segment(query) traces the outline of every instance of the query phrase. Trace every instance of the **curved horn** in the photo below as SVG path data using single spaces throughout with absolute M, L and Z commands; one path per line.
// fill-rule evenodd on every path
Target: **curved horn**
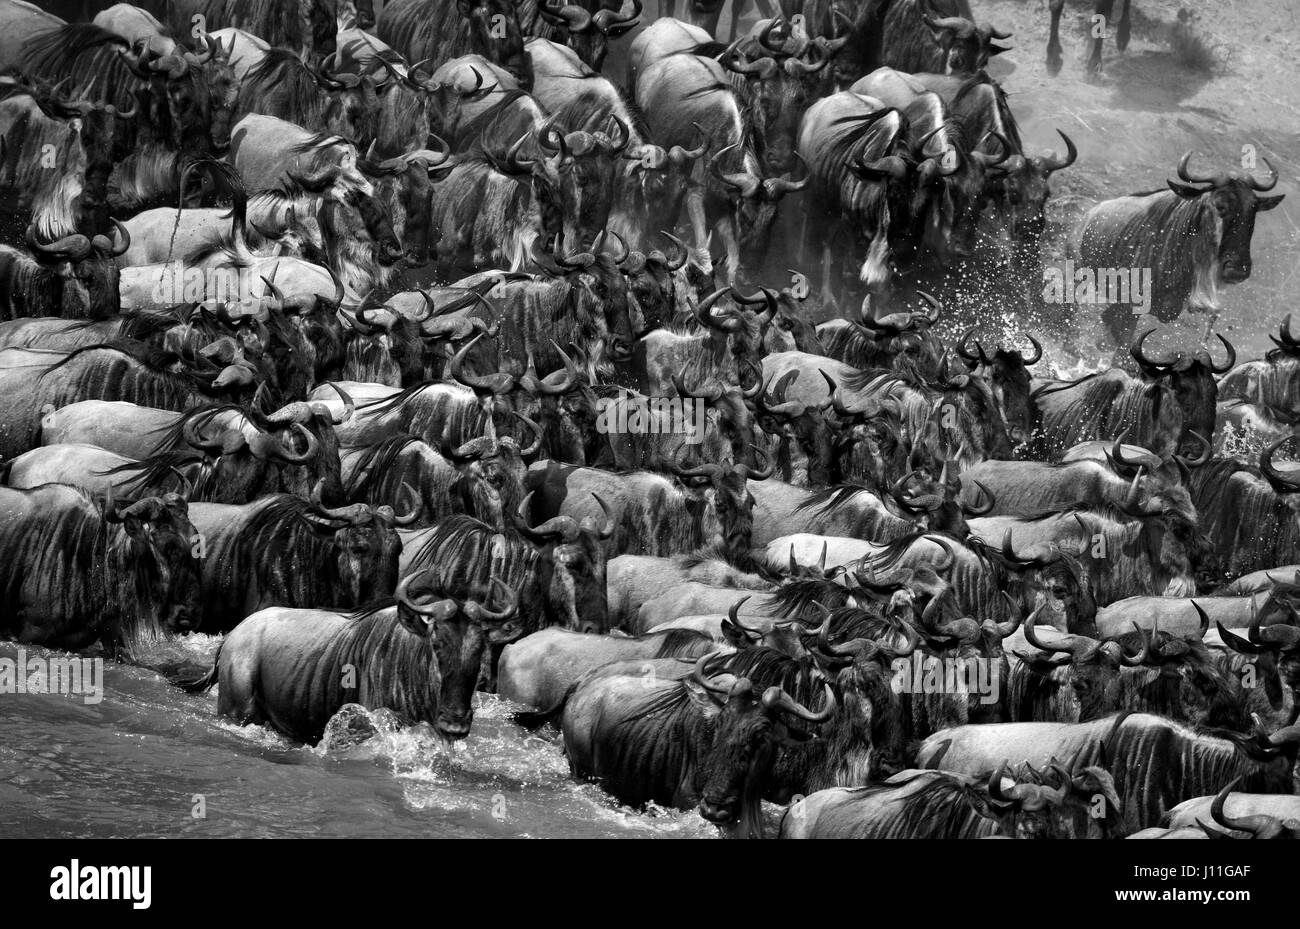
M 290 427 L 290 433 L 301 435 L 307 443 L 307 448 L 302 454 L 293 453 L 291 442 L 287 440 L 282 442 L 274 454 L 283 461 L 290 464 L 303 464 L 315 459 L 320 452 L 320 444 L 316 437 L 303 425 L 295 422 Z
M 1077 148 L 1069 136 L 1059 129 L 1056 130 L 1066 146 L 1066 153 L 1065 157 L 1059 157 L 1054 154 L 1043 159 L 1043 166 L 1049 174 L 1062 169 L 1071 165 L 1077 160 L 1078 154 Z
M 398 498 L 405 497 L 412 499 L 412 507 L 410 511 L 402 515 L 394 513 L 393 521 L 396 526 L 403 527 L 412 525 L 419 517 L 422 510 L 422 503 L 416 490 L 406 481 L 402 481 Z
M 1217 338 L 1221 341 L 1224 346 L 1228 356 L 1222 366 L 1215 365 L 1211 360 L 1209 367 L 1211 372 L 1215 374 L 1223 374 L 1231 370 L 1235 365 L 1237 356 L 1235 348 L 1229 340 L 1220 333 L 1216 333 Z
M 1262 160 L 1268 167 L 1270 171 L 1270 180 L 1266 183 L 1262 183 L 1253 178 L 1249 178 L 1249 183 L 1253 190 L 1263 192 L 1272 190 L 1276 185 L 1279 178 L 1279 174 L 1277 170 L 1265 156 Z
M 505 604 L 501 609 L 494 611 L 487 606 L 475 600 L 468 601 L 463 608 L 465 614 L 472 622 L 487 623 L 496 623 L 503 622 L 513 616 L 518 606 L 518 596 L 516 591 L 512 589 L 498 576 L 492 575 L 490 582 L 490 588 L 494 588 L 502 594 Z M 489 595 L 489 603 L 491 595 L 491 589 Z
M 1275 467 L 1272 460 L 1274 454 L 1282 445 L 1291 440 L 1292 436 L 1287 435 L 1273 443 L 1261 452 L 1260 461 L 1260 469 L 1263 474 L 1277 494 L 1287 494 L 1300 492 L 1300 482 L 1286 476 Z
M 833 689 L 828 681 L 822 680 L 825 691 L 825 701 L 822 710 L 814 712 L 796 701 L 779 686 L 770 687 L 763 693 L 762 706 L 770 712 L 780 711 L 810 723 L 818 724 L 826 722 L 833 717 L 837 709 L 837 703 Z

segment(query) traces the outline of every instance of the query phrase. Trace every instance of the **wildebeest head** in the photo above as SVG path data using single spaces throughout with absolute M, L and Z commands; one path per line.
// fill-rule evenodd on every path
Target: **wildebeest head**
M 1068 663 L 1070 670 L 1070 684 L 1079 709 L 1079 722 L 1096 719 L 1121 709 L 1122 687 L 1121 674 L 1124 667 L 1140 667 L 1153 655 L 1150 638 L 1140 644 L 1136 653 L 1129 653 L 1121 641 L 1102 641 L 1082 634 L 1062 634 L 1048 640 L 1041 640 L 1036 631 L 1037 610 L 1025 620 L 1023 628 L 1026 641 L 1041 652 L 1062 657 L 1047 660 L 1031 655 L 1019 656 L 1029 663 L 1035 673 L 1046 673 L 1051 666 Z
M 176 632 L 196 628 L 200 617 L 199 563 L 194 553 L 195 529 L 188 517 L 188 503 L 176 493 L 158 497 L 148 497 L 120 508 L 110 500 L 105 506 L 104 517 L 108 522 L 121 523 L 125 539 L 111 547 L 110 556 L 120 580 L 118 589 L 107 595 L 115 598 L 124 612 L 135 613 L 138 620 L 156 619 L 158 626 Z
M 524 46 L 524 39 L 516 7 L 516 0 L 456 0 L 457 8 L 470 36 L 470 48 L 490 61 L 503 67 L 517 78 L 522 88 L 530 90 L 533 82 L 532 61 Z
M 1270 171 L 1270 180 L 1262 182 L 1247 174 L 1235 171 L 1219 172 L 1205 176 L 1196 176 L 1189 173 L 1188 167 L 1192 152 L 1188 151 L 1178 165 L 1179 178 L 1185 183 L 1169 182 L 1170 189 L 1185 200 L 1204 197 L 1216 220 L 1216 270 L 1219 278 L 1227 283 L 1238 283 L 1250 277 L 1252 266 L 1250 247 L 1257 212 L 1274 209 L 1285 196 L 1259 197 L 1258 193 L 1274 189 L 1278 180 L 1278 172 L 1267 159 L 1263 159 Z
M 42 264 L 51 267 L 61 282 L 59 305 L 60 315 L 72 319 L 101 319 L 116 315 L 120 309 L 118 286 L 119 274 L 115 259 L 130 247 L 130 235 L 120 222 L 113 220 L 115 231 L 112 241 L 105 235 L 86 236 L 75 233 L 52 242 L 39 241 L 34 226 L 28 226 L 25 237 L 34 257 Z
M 891 494 L 900 511 L 907 517 L 923 517 L 928 529 L 946 533 L 963 541 L 970 535 L 966 518 L 984 516 L 991 512 L 997 503 L 991 491 L 978 481 L 973 482 L 981 501 L 964 504 L 958 501 L 963 483 L 957 475 L 957 462 L 945 460 L 937 479 L 924 485 L 918 494 L 910 486 L 920 473 L 917 469 L 903 476 L 892 487 Z
M 976 455 L 992 459 L 1009 460 L 1013 457 L 1013 445 L 1009 432 L 1009 424 L 1004 418 L 989 381 L 983 376 L 976 374 L 951 374 L 947 355 L 941 363 L 939 374 L 931 386 L 943 394 L 943 401 L 937 404 L 931 421 L 943 443 L 954 449 L 966 449 L 966 455 L 977 449 Z
M 449 167 L 449 148 L 442 140 L 434 138 L 439 150 L 423 149 L 382 160 L 373 160 L 373 144 L 365 163 L 359 163 L 360 169 L 374 179 L 377 200 L 384 205 L 393 223 L 395 236 L 406 244 L 408 264 L 419 266 L 430 260 L 430 238 L 433 185 Z
M 536 441 L 521 444 L 521 454 L 532 454 L 542 449 L 541 457 L 565 461 L 581 461 L 585 453 L 587 437 L 595 432 L 595 424 L 598 413 L 598 401 L 595 393 L 583 380 L 573 359 L 552 340 L 552 348 L 564 363 L 564 367 L 543 377 L 539 376 L 533 355 L 529 351 L 524 372 L 517 382 L 515 399 L 517 416 L 536 430 Z
M 428 674 L 429 686 L 438 690 L 423 697 L 438 708 L 434 725 L 446 739 L 462 739 L 468 735 L 473 721 L 472 697 L 479 677 L 484 646 L 493 641 L 509 641 L 517 632 L 510 621 L 517 607 L 517 594 L 498 577 L 492 576 L 490 589 L 497 590 L 501 606 L 497 609 L 474 600 L 460 601 L 445 595 L 436 586 L 433 570 L 403 578 L 396 590 L 398 619 L 408 632 L 429 642 L 431 658 Z
M 1013 778 L 1005 761 L 990 775 L 986 788 L 988 807 L 981 813 L 998 822 L 1004 835 L 1017 838 L 1088 837 L 1091 822 L 1097 822 L 1103 833 L 1118 822 L 1122 808 L 1113 777 L 1102 766 L 1089 766 L 1074 774 L 1054 759 L 1048 769 L 1041 772 L 1026 764 Z M 1104 798 L 1105 815 L 1094 821 L 1097 797 Z M 1015 781 L 1008 787 L 1007 780 Z
M 768 455 L 760 449 L 751 446 L 755 454 L 763 460 L 763 465 L 754 467 L 746 463 L 720 462 L 686 467 L 681 460 L 683 447 L 679 447 L 671 464 L 672 471 L 685 481 L 706 480 L 712 491 L 713 510 L 717 518 L 721 549 L 737 555 L 749 552 L 753 525 L 754 498 L 747 488 L 747 480 L 765 480 L 775 472 L 775 466 Z
M 356 143 L 359 147 L 375 137 L 379 113 L 376 78 L 369 74 L 361 75 L 341 73 L 336 76 L 322 69 L 315 72 L 315 79 L 318 86 L 325 94 L 326 98 L 321 117 L 326 131 L 340 135 Z
M 597 367 L 629 360 L 632 356 L 635 339 L 627 283 L 613 256 L 599 251 L 604 238 L 603 233 L 591 250 L 568 255 L 545 256 L 534 247 L 532 261 L 559 286 L 565 287 L 566 314 L 579 322 L 579 332 L 591 325 L 591 336 L 586 345 L 588 377 L 594 382 Z
M 545 610 L 552 623 L 585 633 L 603 634 L 609 629 L 606 571 L 605 541 L 612 536 L 615 526 L 608 507 L 602 498 L 593 494 L 605 515 L 602 523 L 587 517 L 580 522 L 567 515 L 554 516 L 534 528 L 528 519 L 531 494 L 523 500 L 514 516 L 515 526 L 522 536 L 538 547 L 544 569 L 542 582 L 547 600 Z
M 1218 336 L 1228 354 L 1222 365 L 1215 365 L 1207 349 L 1200 349 L 1193 353 L 1179 352 L 1156 357 L 1149 356 L 1144 349 L 1144 343 L 1154 330 L 1146 330 L 1131 348 L 1132 357 L 1136 360 L 1145 378 L 1165 381 L 1172 390 L 1182 412 L 1183 434 L 1177 438 L 1177 450 L 1184 454 L 1198 454 L 1201 442 L 1196 436 L 1208 437 L 1213 435 L 1216 421 L 1217 386 L 1215 376 L 1227 373 L 1235 365 L 1236 355 L 1234 347 L 1222 334 Z
M 560 131 L 551 120 L 537 130 L 537 145 L 542 152 L 549 152 L 546 161 L 547 189 L 558 199 L 562 223 L 560 231 L 565 242 L 576 243 L 592 240 L 604 230 L 610 211 L 623 154 L 631 139 L 631 129 L 615 115 L 610 132 Z
M 204 49 L 193 56 L 195 64 L 203 68 L 202 85 L 206 91 L 210 124 L 209 135 L 213 153 L 219 155 L 224 154 L 230 147 L 231 141 L 230 132 L 233 114 L 238 102 L 240 82 L 230 62 L 230 56 L 234 47 L 234 37 L 227 46 L 207 35 L 200 37 Z
M 382 266 L 391 266 L 403 258 L 405 253 L 393 228 L 388 214 L 374 197 L 354 188 L 347 193 L 346 202 L 349 207 L 359 213 L 366 234 L 373 246 L 376 259 Z M 336 234 L 346 237 L 356 237 L 357 231 L 354 226 L 336 227 Z M 343 218 L 348 219 L 345 212 Z
M 420 500 L 408 485 L 403 494 L 412 510 L 404 515 L 397 514 L 392 507 L 356 504 L 340 507 L 327 507 L 321 499 L 324 482 L 319 480 L 311 492 L 308 521 L 315 529 L 329 534 L 336 553 L 336 567 L 347 607 L 357 608 L 390 596 L 397 586 L 399 561 L 402 544 L 396 529 L 412 525 L 419 514 Z
M 790 382 L 798 376 L 798 371 L 792 371 L 755 398 L 756 421 L 768 434 L 784 436 L 795 441 L 807 459 L 807 477 L 811 486 L 827 486 L 838 482 L 838 469 L 834 445 L 835 436 L 821 408 L 805 404 L 798 400 L 786 400 L 786 390 Z
M 680 279 L 678 274 L 686 263 L 690 251 L 681 240 L 667 232 L 663 234 L 670 242 L 672 253 L 657 248 L 648 252 L 628 251 L 618 264 L 627 279 L 629 298 L 640 318 L 639 331 L 643 332 L 666 326 L 672 319 L 678 303 Z
M 1041 426 L 1042 416 L 1041 410 L 1031 397 L 1031 382 L 1027 368 L 1041 360 L 1043 352 L 1041 344 L 1031 335 L 1027 336 L 1034 348 L 1032 356 L 1026 356 L 1017 350 L 998 347 L 990 357 L 977 339 L 972 350 L 969 341 L 976 327 L 971 327 L 962 334 L 957 346 L 958 354 L 976 371 L 982 370 L 990 385 L 999 410 L 1006 423 L 1009 437 L 1017 447 L 1025 445 Z
M 324 402 L 294 401 L 272 412 L 264 412 L 261 406 L 266 392 L 260 389 L 250 406 L 250 418 L 269 433 L 276 433 L 284 444 L 290 443 L 295 426 L 299 426 L 314 440 L 316 452 L 311 458 L 299 463 L 284 462 L 280 481 L 287 491 L 303 496 L 314 487 L 322 486 L 324 499 L 328 504 L 344 500 L 338 442 L 335 427 L 350 421 L 355 409 L 354 401 L 338 384 L 330 383 L 344 404 L 343 414 L 336 416 Z
M 820 45 L 807 45 L 800 50 L 787 41 L 779 43 L 775 36 L 776 19 L 758 33 L 757 42 L 744 40 L 733 45 L 721 59 L 724 67 L 740 77 L 737 88 L 751 127 L 761 149 L 758 153 L 762 172 L 773 176 L 791 171 L 795 167 L 796 143 L 800 120 L 808 106 L 820 96 L 823 70 L 829 62 L 829 56 Z
M 708 668 L 718 653 L 699 657 L 687 692 L 706 715 L 713 718 L 713 744 L 701 762 L 698 782 L 701 786 L 699 810 L 703 817 L 735 834 L 762 837 L 762 828 L 759 816 L 759 801 L 779 746 L 799 744 L 810 736 L 798 723 L 805 723 L 814 731 L 834 717 L 838 707 L 831 684 L 819 678 L 824 695 L 822 708 L 815 711 L 798 702 L 780 686 L 772 685 L 759 694 L 749 678 L 718 678 Z
M 541 15 L 552 24 L 563 28 L 563 41 L 584 63 L 597 72 L 601 70 L 607 53 L 609 40 L 619 37 L 635 27 L 643 7 L 641 0 L 620 0 L 615 4 L 608 0 L 538 0 L 538 8 Z
M 973 74 L 985 68 L 990 57 L 1010 50 L 992 41 L 1009 38 L 1011 34 L 987 25 L 977 26 L 974 22 L 959 16 L 932 18 L 927 11 L 922 18 L 943 53 L 946 72 L 956 74 Z
M 304 465 L 312 462 L 320 455 L 320 443 L 302 423 L 292 423 L 287 436 L 260 433 L 250 438 L 239 430 L 228 429 L 215 438 L 202 435 L 202 423 L 192 419 L 186 423 L 184 437 L 190 446 L 214 458 L 212 465 L 197 484 L 195 490 L 200 499 L 222 503 L 244 503 L 280 489 L 280 468 Z M 302 441 L 306 448 L 300 452 L 294 446 L 296 440 Z
M 1050 178 L 1053 173 L 1070 166 L 1077 160 L 1078 151 L 1074 143 L 1065 133 L 1057 129 L 1067 149 L 1064 156 L 1053 154 L 1036 157 L 1028 157 L 1022 154 L 1013 154 L 1001 163 L 990 167 L 988 174 L 990 182 L 986 187 L 1001 207 L 1008 220 L 1013 240 L 1024 244 L 1031 255 L 1036 256 L 1045 230 L 1045 207 L 1050 194 Z
M 1292 689 L 1292 700 L 1297 699 L 1295 690 L 1297 661 L 1300 657 L 1300 628 L 1293 624 L 1297 614 L 1294 605 L 1288 602 L 1282 609 L 1287 618 L 1283 621 L 1263 625 L 1263 618 L 1274 611 L 1268 608 L 1274 604 L 1277 595 L 1275 590 L 1262 610 L 1258 609 L 1253 597 L 1251 603 L 1252 621 L 1244 638 L 1218 624 L 1218 630 L 1222 641 L 1231 650 L 1243 656 L 1250 656 L 1256 673 L 1263 678 L 1265 692 L 1271 707 L 1275 710 L 1281 709 L 1284 703 L 1284 684 Z M 1285 585 L 1292 598 L 1297 590 L 1296 585 Z

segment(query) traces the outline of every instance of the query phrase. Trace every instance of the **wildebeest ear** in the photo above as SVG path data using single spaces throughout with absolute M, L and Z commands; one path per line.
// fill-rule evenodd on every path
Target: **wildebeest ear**
M 1012 50 L 1009 48 L 990 43 L 987 47 L 989 58 L 999 54 Z
M 1286 194 L 1269 197 L 1256 197 L 1256 207 L 1257 211 L 1267 211 L 1273 209 L 1281 202 Z
M 433 623 L 427 618 L 409 609 L 403 607 L 399 604 L 396 609 L 399 621 L 409 632 L 418 637 L 423 638 L 430 635 L 433 630 Z
M 710 718 L 718 714 L 721 708 L 709 694 L 693 682 L 687 680 L 682 683 L 690 700 L 701 710 L 706 718 Z
M 1194 198 L 1206 192 L 1197 188 L 1182 184 L 1175 181 L 1169 180 L 1167 182 L 1170 189 L 1180 197 L 1188 199 Z

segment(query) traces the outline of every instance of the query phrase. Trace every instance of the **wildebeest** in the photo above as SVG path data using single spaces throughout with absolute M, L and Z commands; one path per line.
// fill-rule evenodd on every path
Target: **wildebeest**
M 314 132 L 339 134 L 364 150 L 375 137 L 379 101 L 372 76 L 341 75 L 336 77 L 319 70 L 313 71 L 289 49 L 271 48 L 259 65 L 246 75 L 240 88 L 238 116 L 256 113 L 288 121 Z
M 494 610 L 487 601 L 445 595 L 427 573 L 405 577 L 395 590 L 396 605 L 373 605 L 348 615 L 324 610 L 273 607 L 251 615 L 225 638 L 208 675 L 185 686 L 196 692 L 220 683 L 218 712 L 243 724 L 267 724 L 292 738 L 312 744 L 320 739 L 330 718 L 346 703 L 358 703 L 371 709 L 388 708 L 408 723 L 429 722 L 448 740 L 467 737 L 473 720 L 471 700 L 485 644 L 510 622 L 519 598 L 499 577 L 492 581 L 494 598 L 503 604 Z
M 319 492 L 310 503 L 290 495 L 268 495 L 246 505 L 191 503 L 190 514 L 199 538 L 203 615 L 200 630 L 208 633 L 229 632 L 246 616 L 271 606 L 334 609 L 362 608 L 390 597 L 397 584 L 400 543 L 396 529 L 408 525 L 411 514 L 396 514 L 387 506 L 354 505 L 330 508 L 320 503 Z
M 1218 287 L 1247 280 L 1252 270 L 1250 247 L 1257 213 L 1275 208 L 1285 195 L 1262 197 L 1257 194 L 1275 188 L 1279 174 L 1269 161 L 1270 177 L 1266 182 L 1239 171 L 1220 171 L 1204 176 L 1189 173 L 1190 151 L 1178 163 L 1179 181 L 1168 181 L 1169 188 L 1103 201 L 1087 212 L 1072 233 L 1071 249 L 1081 266 L 1097 269 L 1150 269 L 1152 293 L 1146 295 L 1151 316 L 1168 323 L 1186 308 L 1209 314 L 1208 328 L 1212 328 L 1219 311 Z M 1137 322 L 1130 305 L 1119 302 L 1123 295 L 1109 279 L 1105 285 L 1106 296 L 1096 300 L 1106 306 L 1103 314 L 1116 345 L 1126 345 Z
M 1164 813 L 1185 800 L 1217 792 L 1240 776 L 1244 790 L 1267 793 L 1290 793 L 1300 727 L 1291 726 L 1267 735 L 1201 734 L 1170 720 L 1147 714 L 1122 714 L 1083 723 L 1011 723 L 957 727 L 928 737 L 917 752 L 917 766 L 982 777 L 1006 762 L 1014 765 L 1029 763 L 1042 770 L 1056 762 L 1072 773 L 1097 764 L 1111 773 L 1122 808 L 1123 834 L 1158 825 Z
M 988 25 L 977 25 L 968 0 L 876 0 L 877 6 L 884 9 L 875 16 L 881 16 L 880 61 L 866 70 L 882 65 L 911 73 L 919 72 L 973 74 L 983 69 L 991 57 L 1009 50 L 993 41 L 1009 38 L 1011 34 Z
M 610 41 L 635 28 L 643 7 L 642 0 L 517 0 L 522 28 L 529 35 L 540 39 L 553 40 L 569 47 L 583 63 L 598 72 L 602 69 Z
M 1204 440 L 1214 434 L 1217 388 L 1213 377 L 1231 370 L 1237 355 L 1230 341 L 1218 335 L 1228 354 L 1223 364 L 1216 364 L 1207 350 L 1150 356 L 1143 347 L 1152 330 L 1146 330 L 1129 351 L 1139 368 L 1139 378 L 1114 368 L 1072 381 L 1044 381 L 1033 390 L 1032 398 L 1042 412 L 1044 449 L 1052 458 L 1083 441 L 1131 436 L 1135 443 L 1164 458 L 1180 452 L 1189 455 L 1203 451 Z
M 526 51 L 517 8 L 519 0 L 412 0 L 394 0 L 383 5 L 376 27 L 376 34 L 413 63 L 431 60 L 438 64 L 461 55 L 476 53 L 505 68 L 528 90 L 532 82 L 532 64 Z
M 906 123 L 901 113 L 871 98 L 845 91 L 818 101 L 807 110 L 800 128 L 798 150 L 809 166 L 812 178 L 806 205 L 810 211 L 830 218 L 811 231 L 804 248 L 807 266 L 832 266 L 823 259 L 826 254 L 839 255 L 846 270 L 850 261 L 861 265 L 857 277 L 869 293 L 880 294 L 892 280 L 892 251 L 911 214 L 910 157 L 905 133 Z M 846 289 L 844 280 L 823 280 L 823 289 L 830 294 L 843 294 Z
M 131 657 L 160 638 L 165 631 L 176 632 L 194 627 L 199 614 L 198 569 L 192 551 L 195 530 L 188 518 L 186 501 L 174 495 L 142 498 L 127 506 L 97 505 L 82 491 L 65 485 L 51 484 L 29 490 L 0 489 L 0 511 L 3 515 L 0 548 L 3 552 L 4 632 L 22 641 L 77 651 L 101 641 L 109 651 Z
M 759 805 L 765 778 L 790 727 L 817 726 L 834 716 L 838 705 L 829 685 L 806 684 L 805 689 L 822 691 L 823 708 L 814 711 L 790 695 L 777 683 L 723 674 L 707 677 L 707 654 L 694 665 L 671 658 L 616 663 L 593 671 L 571 688 L 562 707 L 551 711 L 552 716 L 561 712 L 565 752 L 575 776 L 596 779 L 625 805 L 640 806 L 650 802 L 682 808 L 698 805 L 703 815 L 735 835 L 762 836 Z
M 520 593 L 521 611 L 516 625 L 526 634 L 554 624 L 584 632 L 604 633 L 608 627 L 604 543 L 612 529 L 609 519 L 575 519 L 560 515 L 531 525 L 526 499 L 513 516 L 513 534 L 505 535 L 478 520 L 462 515 L 451 516 L 431 527 L 410 533 L 404 538 L 401 568 L 404 575 L 423 569 L 433 569 L 444 589 L 465 597 L 482 596 L 492 574 L 500 574 Z
M 535 709 L 551 708 L 563 698 L 570 687 L 591 670 L 618 662 L 677 657 L 691 659 L 717 650 L 719 645 L 708 636 L 692 630 L 667 630 L 636 637 L 622 636 L 596 636 L 551 626 L 505 646 L 498 663 L 498 693 L 505 698 Z
M 88 237 L 76 232 L 54 241 L 43 242 L 37 238 L 34 226 L 29 226 L 26 238 L 31 254 L 6 246 L 0 246 L 0 319 L 59 316 L 69 319 L 103 319 L 115 315 L 120 309 L 118 288 L 119 274 L 114 259 L 129 246 L 130 236 L 119 223 L 113 240 L 103 235 Z
M 1100 766 L 1090 766 L 1075 775 L 1055 769 L 1034 776 L 1026 770 L 1016 777 L 1002 767 L 987 778 L 947 772 L 912 769 L 899 772 L 878 785 L 829 788 L 795 800 L 783 815 L 779 837 L 787 839 L 987 838 L 997 836 L 1020 838 L 1088 838 L 1105 828 L 1105 821 L 1089 817 L 1089 805 L 1099 794 L 1118 806 L 1111 777 Z
M 1097 74 L 1102 70 L 1102 50 L 1116 0 L 1096 0 L 1093 18 L 1093 44 L 1087 67 L 1088 73 Z M 1046 65 L 1048 73 L 1053 76 L 1059 74 L 1063 62 L 1059 31 L 1065 0 L 1050 0 L 1050 31 L 1046 54 Z M 1120 52 L 1125 51 L 1129 41 L 1131 22 L 1130 16 L 1132 0 L 1122 0 L 1123 11 L 1118 21 L 1115 36 L 1116 45 Z

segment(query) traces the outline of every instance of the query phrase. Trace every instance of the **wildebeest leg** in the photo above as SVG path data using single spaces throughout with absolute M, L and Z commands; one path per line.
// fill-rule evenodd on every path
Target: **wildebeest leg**
M 675 17 L 676 0 L 660 0 L 659 6 L 660 10 L 660 17 Z
M 726 283 L 733 287 L 736 283 L 740 266 L 740 246 L 736 220 L 734 216 L 727 216 L 717 225 L 723 244 L 726 256 L 724 260 Z
M 1057 76 L 1061 70 L 1063 58 L 1059 35 L 1059 28 L 1065 0 L 1051 0 L 1050 5 L 1051 23 L 1047 51 L 1046 67 L 1050 76 Z
M 1130 36 L 1130 18 L 1131 4 L 1132 0 L 1123 0 L 1124 4 L 1124 9 L 1118 24 L 1117 29 L 1116 43 L 1118 48 L 1121 52 L 1126 50 Z
M 1094 34 L 1092 53 L 1088 65 L 1088 73 L 1097 74 L 1102 71 L 1102 54 L 1105 35 L 1112 14 L 1114 0 L 1097 0 L 1093 20 L 1090 26 Z M 1099 22 L 1098 16 L 1102 17 Z
M 708 249 L 708 226 L 705 205 L 705 193 L 702 187 L 694 184 L 687 193 L 685 205 L 689 222 L 691 226 L 694 246 L 697 252 L 697 260 L 706 259 L 701 261 L 703 266 L 710 267 L 712 262 L 707 261 Z
M 259 710 L 257 698 L 257 674 L 256 661 L 245 659 L 241 660 L 242 656 L 232 656 L 232 660 L 221 670 L 227 672 L 219 679 L 218 714 L 230 718 L 242 725 L 259 724 L 265 720 Z

